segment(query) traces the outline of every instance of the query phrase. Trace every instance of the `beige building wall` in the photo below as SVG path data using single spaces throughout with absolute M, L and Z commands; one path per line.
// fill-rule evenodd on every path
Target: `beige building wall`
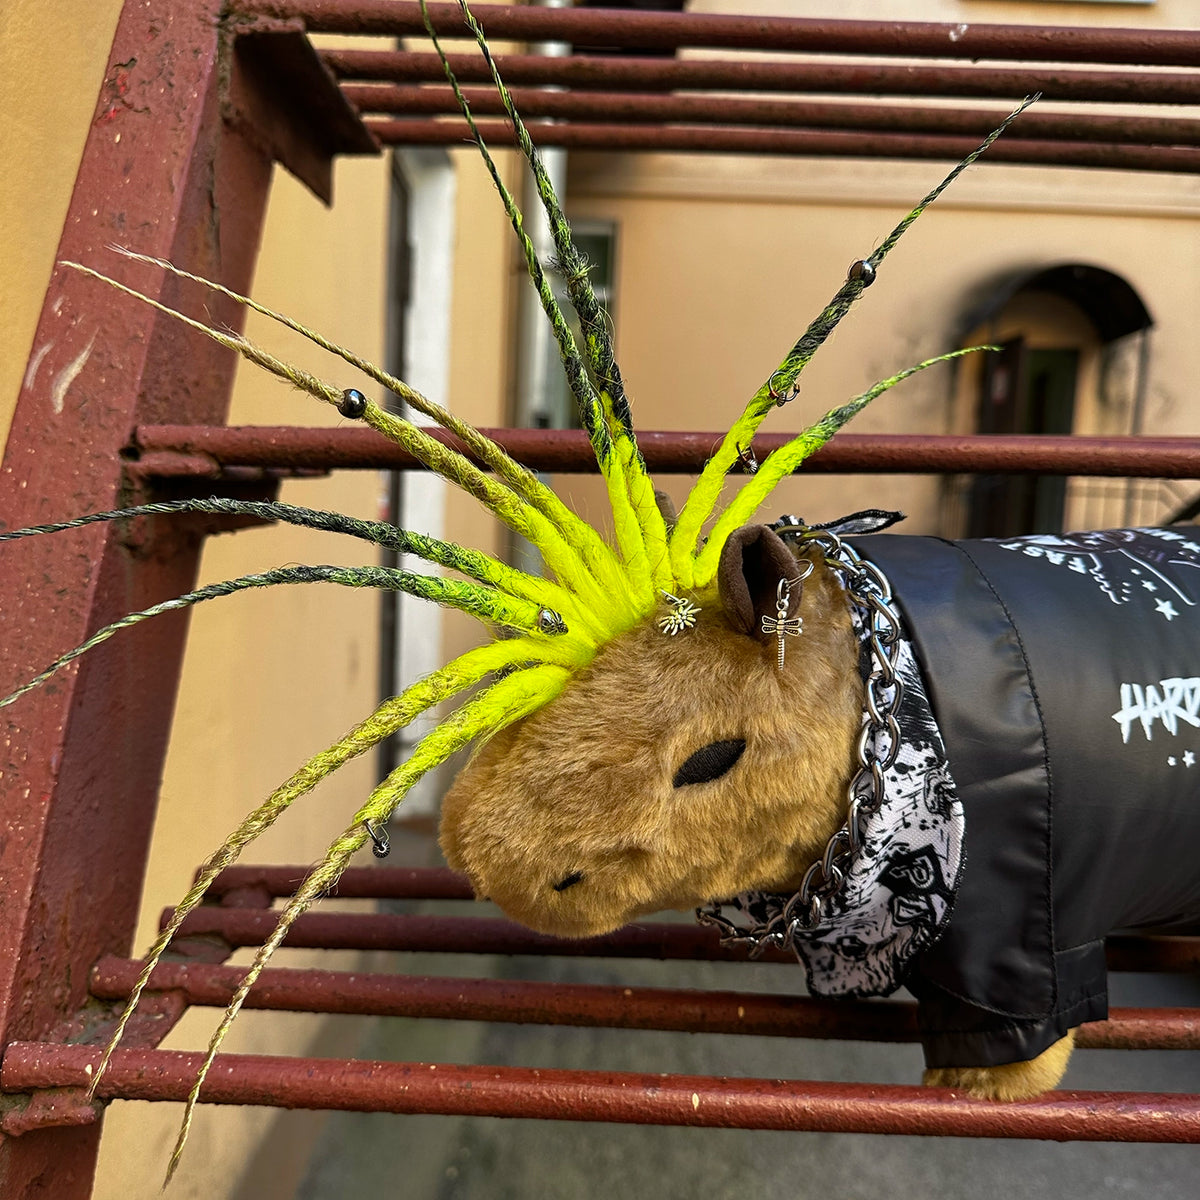
M 618 238 L 616 325 L 618 349 L 641 428 L 723 428 L 839 284 L 849 262 L 869 251 L 942 171 L 942 165 L 573 154 L 568 207 L 575 216 L 614 222 Z M 997 271 L 1069 261 L 1091 262 L 1123 275 L 1139 291 L 1156 320 L 1146 428 L 1159 433 L 1195 433 L 1200 415 L 1190 393 L 1200 354 L 1192 329 L 1199 264 L 1200 183 L 1189 177 L 982 167 L 973 170 L 908 234 L 860 305 L 805 376 L 802 395 L 767 428 L 794 429 L 877 379 L 925 356 L 950 349 L 965 298 Z M 236 820 L 311 753 L 341 733 L 374 704 L 374 597 L 322 586 L 227 599 L 196 611 L 137 940 L 146 945 L 160 909 L 181 896 L 194 867 Z M 7 428 L 120 4 L 113 0 L 53 5 L 9 0 L 0 11 L 0 86 L 5 94 L 0 202 L 4 247 L 0 289 L 0 429 Z M 372 356 L 383 354 L 387 170 L 382 160 L 339 163 L 336 208 L 328 214 L 290 178 L 277 173 L 255 294 Z M 513 297 L 522 280 L 506 225 L 488 181 L 470 152 L 453 153 L 459 167 L 450 402 L 471 421 L 501 425 L 511 405 Z M 247 1109 L 201 1112 L 173 1196 L 290 1196 L 318 1117 Z M 155 1192 L 179 1116 L 175 1107 L 119 1103 L 109 1113 L 96 1195 L 108 1200 Z M 1148 6 L 930 1 L 891 7 L 886 16 L 951 20 L 1176 25 L 1192 24 L 1191 6 L 1175 0 Z M 860 481 L 815 478 L 783 488 L 769 508 L 821 519 L 870 504 L 907 508 L 916 529 L 935 520 L 939 497 L 927 479 Z M 254 850 L 254 860 L 313 861 L 372 783 L 371 763 L 355 764 L 300 806 Z M 259 529 L 210 541 L 203 564 L 204 582 L 288 562 L 368 561 L 363 550 L 287 530 Z M 948 431 L 961 421 L 952 373 L 940 367 L 881 400 L 854 427 L 861 431 Z M 344 1053 L 352 1030 L 247 1012 L 230 1038 L 233 1051 Z M 327 410 L 242 371 L 230 419 L 235 423 L 320 423 Z M 380 481 L 365 472 L 285 487 L 284 498 L 374 517 Z M 785 0 L 699 0 L 692 9 L 879 18 L 877 3 L 800 4 Z M 497 550 L 503 537 L 470 500 L 448 501 L 446 537 Z M 252 320 L 247 330 L 341 382 L 341 370 Z M 192 1014 L 169 1044 L 195 1046 L 205 1041 L 215 1014 Z M 443 649 L 455 654 L 479 634 L 473 623 L 449 620 Z M 571 485 L 589 517 L 600 519 L 604 501 L 593 487 Z
M 614 223 L 618 249 L 615 318 L 619 355 L 640 428 L 724 429 L 837 289 L 850 262 L 870 252 L 945 170 L 937 163 L 863 163 L 578 154 L 572 157 L 571 213 Z M 964 345 L 963 317 L 987 292 L 987 285 L 1009 273 L 1073 262 L 1100 266 L 1122 277 L 1138 292 L 1154 319 L 1144 431 L 1164 435 L 1196 432 L 1200 416 L 1189 382 L 1200 368 L 1200 346 L 1188 335 L 1200 242 L 1200 183 L 1192 177 L 1097 171 L 1038 170 L 984 165 L 973 167 L 920 218 L 884 263 L 876 280 L 802 376 L 800 397 L 765 421 L 763 431 L 791 432 L 904 367 Z M 864 500 L 910 512 L 913 532 L 936 526 L 941 485 L 934 479 L 888 477 L 874 481 L 814 475 L 790 481 L 773 495 L 763 515 L 791 511 L 819 521 L 863 506 Z M 966 432 L 955 368 L 943 364 L 917 376 L 876 400 L 850 427 L 856 432 Z M 1080 410 L 1079 432 L 1108 432 L 1084 402 Z M 686 494 L 687 479 L 669 484 L 676 497 Z

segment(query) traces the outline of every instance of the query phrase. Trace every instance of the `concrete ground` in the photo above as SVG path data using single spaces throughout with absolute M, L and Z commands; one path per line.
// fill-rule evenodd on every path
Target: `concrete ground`
M 1077 1200 L 1133 1195 L 1164 1200 L 1193 1200 L 1200 1195 L 1200 1147 L 787 1133 L 379 1114 L 333 1114 L 313 1148 L 298 1200 L 522 1200 L 594 1197 L 616 1200 L 869 1200 L 896 1195 L 955 1200 L 1018 1200 L 1047 1197 Z M 741 1037 L 391 1019 L 372 1022 L 359 1054 L 365 1058 L 906 1083 L 920 1079 L 920 1048 Z M 515 959 L 396 955 L 398 971 L 655 986 L 791 991 L 801 986 L 798 966 Z M 1084 1051 L 1075 1054 L 1065 1088 L 1200 1092 L 1200 1059 L 1187 1053 Z M 1162 978 L 1113 976 L 1111 1003 L 1200 1005 L 1200 978 Z

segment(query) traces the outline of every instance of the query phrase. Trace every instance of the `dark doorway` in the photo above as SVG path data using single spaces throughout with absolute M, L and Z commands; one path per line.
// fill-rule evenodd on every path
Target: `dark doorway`
M 1005 343 L 997 353 L 989 355 L 982 380 L 978 411 L 978 432 L 985 434 L 1071 434 L 1073 426 L 1080 353 L 1075 349 L 1031 349 L 1021 337 Z M 1062 530 L 1066 495 L 1065 476 L 1007 475 L 977 477 L 971 492 L 967 534 L 972 537 L 999 537 L 1025 533 L 1058 532 Z

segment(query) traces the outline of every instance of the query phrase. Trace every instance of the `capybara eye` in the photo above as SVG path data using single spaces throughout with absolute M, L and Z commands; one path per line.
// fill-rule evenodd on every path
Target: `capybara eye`
M 566 876 L 558 882 L 552 885 L 555 892 L 562 892 L 580 882 L 584 879 L 584 873 L 579 871 L 574 871 Z
M 672 781 L 675 787 L 714 780 L 728 772 L 742 755 L 746 744 L 745 739 L 732 739 L 713 742 L 694 752 L 680 765 Z

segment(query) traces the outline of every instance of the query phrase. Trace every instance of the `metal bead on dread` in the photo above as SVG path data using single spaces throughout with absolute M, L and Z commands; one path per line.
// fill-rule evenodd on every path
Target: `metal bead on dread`
M 847 280 L 860 282 L 865 289 L 874 282 L 876 275 L 875 266 L 869 261 L 864 259 L 853 262 L 848 271 Z
M 342 416 L 351 419 L 361 419 L 365 414 L 367 406 L 367 399 L 364 394 L 355 389 L 348 389 L 343 392 L 342 400 L 337 406 Z

